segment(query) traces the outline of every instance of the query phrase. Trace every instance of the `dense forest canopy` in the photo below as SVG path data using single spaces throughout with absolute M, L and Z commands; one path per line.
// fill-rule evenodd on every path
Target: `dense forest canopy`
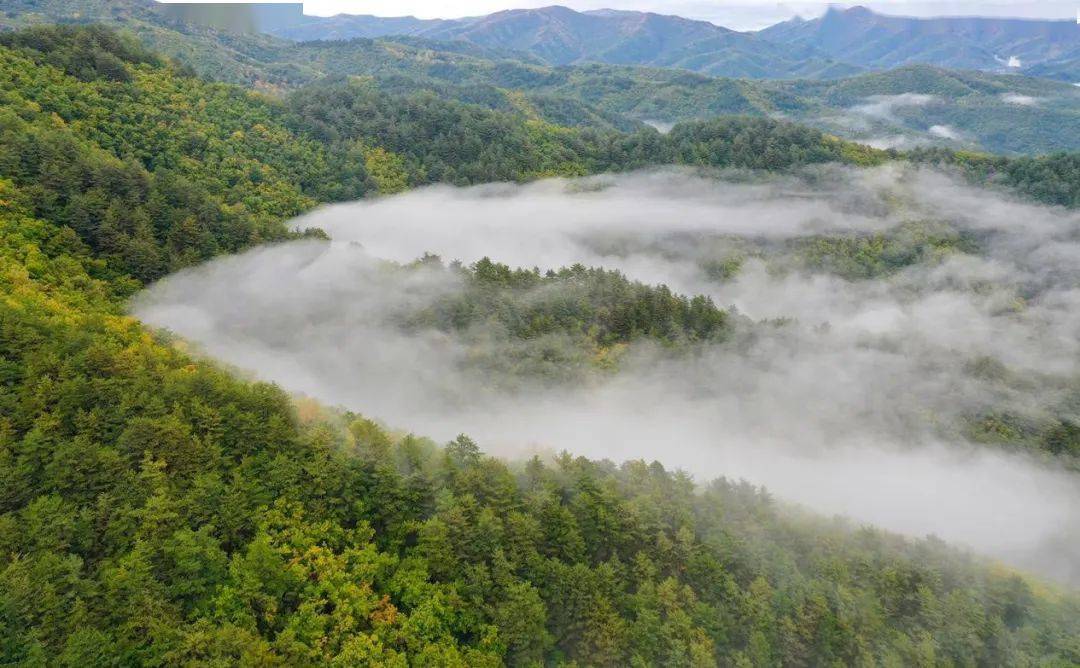
M 386 95 L 425 93 L 565 126 L 631 131 L 647 123 L 669 126 L 676 123 L 734 114 L 786 119 L 882 148 L 908 149 L 925 146 L 1024 155 L 1080 150 L 1080 92 L 1069 83 L 1007 73 L 944 69 L 945 64 L 913 58 L 887 71 L 859 74 L 850 68 L 826 67 L 832 73 L 820 79 L 809 71 L 793 72 L 776 81 L 759 80 L 755 74 L 771 56 L 759 54 L 748 64 L 750 79 L 711 76 L 691 71 L 700 58 L 716 55 L 711 51 L 679 61 L 655 62 L 653 67 L 591 62 L 553 66 L 528 53 L 472 43 L 377 32 L 382 37 L 294 42 L 265 34 L 228 32 L 179 21 L 151 0 L 15 2 L 0 18 L 0 29 L 61 21 L 74 23 L 103 22 L 121 29 L 205 77 L 256 87 L 276 95 L 340 77 L 361 77 Z M 738 59 L 721 61 L 738 68 Z
M 955 550 L 934 539 L 914 541 L 797 513 L 751 485 L 723 479 L 697 486 L 687 475 L 641 461 L 616 464 L 564 455 L 511 464 L 488 456 L 466 435 L 441 446 L 423 437 L 390 430 L 363 416 L 296 400 L 274 385 L 244 380 L 125 314 L 127 298 L 147 282 L 221 254 L 294 237 L 284 221 L 316 205 L 436 182 L 514 181 L 657 164 L 783 169 L 814 163 L 877 164 L 889 155 L 776 121 L 735 118 L 681 125 L 670 134 L 573 129 L 428 95 L 388 96 L 353 82 L 284 101 L 198 78 L 119 35 L 97 28 L 40 28 L 0 38 L 0 658 L 21 665 L 723 665 L 1067 665 L 1080 663 L 1080 605 L 1074 595 Z M 448 331 L 495 315 L 519 337 L 565 332 L 583 345 L 611 347 L 641 339 L 681 345 L 725 337 L 732 318 L 716 305 L 599 270 L 515 271 L 495 259 L 455 268 L 470 291 L 420 316 Z M 1066 198 L 1067 189 L 1036 190 L 1031 175 L 1042 170 L 1071 184 L 1066 157 L 1009 171 L 1012 161 L 972 157 L 964 165 L 1045 198 Z M 579 286 L 581 302 L 521 302 L 518 291 L 572 282 Z M 836 258 L 847 250 L 829 247 L 799 256 L 848 272 Z M 1064 425 L 1055 442 L 1075 442 L 1075 426 Z
M 0 123 L 0 159 L 5 175 L 30 193 L 35 215 L 73 228 L 92 249 L 123 272 L 144 280 L 160 277 L 166 271 L 256 243 L 287 237 L 282 220 L 324 200 L 358 197 L 368 188 L 366 171 L 345 149 L 332 149 L 309 138 L 292 134 L 281 121 L 282 110 L 275 104 L 238 89 L 185 76 L 109 30 L 93 28 L 44 28 L 0 36 L 0 86 L 5 102 Z

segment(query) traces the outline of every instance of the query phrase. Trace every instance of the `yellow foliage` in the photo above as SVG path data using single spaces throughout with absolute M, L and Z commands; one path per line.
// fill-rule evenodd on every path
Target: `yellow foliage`
M 297 411 L 297 417 L 301 424 L 309 424 L 321 420 L 325 414 L 323 408 L 316 400 L 306 397 L 298 397 L 293 400 Z
M 519 90 L 500 89 L 500 90 L 514 109 L 526 116 L 526 118 L 533 122 L 542 123 L 541 119 L 534 106 L 528 100 L 523 92 Z
M 363 149 L 363 153 L 366 171 L 375 182 L 380 194 L 390 194 L 403 191 L 409 187 L 409 176 L 403 159 L 398 155 L 379 147 Z
M 617 343 L 610 346 L 604 347 L 598 347 L 594 353 L 591 360 L 592 364 L 598 368 L 606 370 L 612 370 L 616 369 L 620 358 L 625 353 L 628 348 L 627 344 L 623 343 Z

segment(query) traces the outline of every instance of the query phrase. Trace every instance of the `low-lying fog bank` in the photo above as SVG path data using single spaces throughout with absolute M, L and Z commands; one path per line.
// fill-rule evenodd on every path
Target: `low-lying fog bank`
M 867 171 L 819 170 L 800 178 L 733 177 L 722 181 L 674 171 L 462 189 L 435 187 L 394 197 L 322 208 L 295 223 L 324 228 L 336 242 L 297 242 L 263 248 L 171 276 L 136 299 L 135 315 L 200 344 L 206 353 L 300 392 L 442 440 L 466 431 L 490 452 L 508 456 L 562 448 L 590 457 L 655 459 L 706 478 L 724 475 L 761 483 L 782 498 L 917 536 L 931 533 L 1063 581 L 1080 582 L 1080 479 L 1025 455 L 968 443 L 951 421 L 1002 403 L 1036 412 L 1052 405 L 1057 414 L 1080 413 L 1080 392 L 1074 390 L 1080 339 L 1080 217 L 1073 213 L 1016 203 L 931 172 L 891 167 Z M 400 318 L 462 288 L 446 271 L 391 271 L 381 261 L 411 262 L 426 252 L 471 263 L 485 256 L 514 266 L 554 268 L 575 263 L 619 269 L 632 278 L 693 294 L 702 293 L 752 319 L 793 318 L 778 325 L 754 327 L 752 335 L 680 357 L 637 345 L 616 374 L 585 386 L 524 385 L 509 393 L 469 365 L 479 342 L 442 331 L 401 329 Z M 970 246 L 897 262 L 889 271 L 856 278 L 792 263 L 794 243 L 816 236 L 886 233 L 915 224 L 946 227 Z M 719 274 L 709 269 L 737 257 L 733 271 Z

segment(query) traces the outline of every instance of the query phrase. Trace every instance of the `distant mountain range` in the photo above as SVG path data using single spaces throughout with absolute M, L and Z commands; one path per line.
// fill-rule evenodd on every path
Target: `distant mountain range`
M 424 20 L 411 17 L 388 18 L 353 15 L 313 17 L 270 31 L 275 35 L 299 41 L 398 36 L 411 36 L 443 41 L 464 41 L 486 47 L 523 51 L 556 66 L 587 62 L 681 68 L 716 76 L 755 78 L 839 78 L 866 71 L 919 63 L 943 67 L 1000 72 L 1015 72 L 1080 83 L 1080 25 L 1067 21 L 985 18 L 909 18 L 881 15 L 865 8 L 833 9 L 815 20 L 794 19 L 755 33 L 741 33 L 701 21 L 651 13 L 609 10 L 578 12 L 558 5 L 544 8 L 508 10 L 486 16 L 447 20 Z
M 719 77 L 759 79 L 836 79 L 913 64 L 999 73 L 1013 73 L 1080 84 L 1080 25 L 1073 21 L 967 17 L 913 18 L 879 14 L 866 8 L 832 9 L 814 20 L 793 19 L 754 33 L 734 31 L 708 22 L 654 13 L 615 10 L 577 11 L 561 6 L 508 10 L 477 17 L 426 20 L 413 17 L 379 17 L 362 15 L 306 16 L 295 6 L 246 5 L 248 15 L 232 16 L 232 20 L 259 26 L 266 36 L 302 42 L 411 37 L 443 44 L 442 50 L 472 49 L 517 60 L 559 66 L 591 63 L 676 68 Z M 24 24 L 33 17 L 123 22 L 140 31 L 173 27 L 191 35 L 200 32 L 189 18 L 201 14 L 220 18 L 225 4 L 197 3 L 178 10 L 149 0 L 7 0 L 0 14 L 0 30 L 7 23 Z M 251 62 L 237 67 L 230 63 L 216 76 L 243 76 L 258 64 Z M 281 72 L 279 78 L 293 79 L 304 73 Z M 215 23 L 203 27 L 213 32 Z
M 861 6 L 847 10 L 831 9 L 815 20 L 794 19 L 757 32 L 758 37 L 794 48 L 810 48 L 842 61 L 870 69 L 885 69 L 915 63 L 933 64 L 940 67 L 1021 73 L 1080 82 L 1080 24 L 1067 20 L 1039 20 L 967 17 L 915 18 L 881 15 Z
M 446 20 L 423 20 L 410 17 L 384 18 L 371 16 L 341 15 L 327 18 L 307 17 L 302 23 L 269 31 L 278 36 L 301 41 L 363 37 L 410 36 L 443 41 L 465 41 L 485 47 L 522 51 L 538 57 L 548 64 L 561 65 L 589 62 L 681 68 L 712 75 L 755 78 L 830 78 L 851 75 L 862 68 L 840 63 L 810 47 L 777 44 L 749 33 L 736 32 L 707 22 L 644 12 L 605 10 L 579 12 L 558 5 L 543 8 L 508 10 L 481 17 Z
M 780 118 L 820 128 L 838 136 L 892 149 L 939 145 L 1014 154 L 1080 150 L 1080 89 L 1063 82 L 1017 75 L 1018 68 L 1001 67 L 1002 72 L 963 71 L 915 63 L 880 70 L 858 70 L 851 76 L 811 76 L 777 79 L 739 67 L 740 77 L 722 77 L 687 71 L 692 63 L 681 61 L 678 67 L 598 63 L 598 56 L 553 53 L 510 38 L 511 29 L 498 40 L 461 35 L 501 34 L 491 24 L 515 25 L 529 16 L 564 27 L 582 17 L 603 27 L 621 21 L 626 34 L 663 33 L 653 24 L 683 31 L 681 53 L 727 40 L 730 48 L 742 52 L 776 47 L 763 36 L 737 33 L 705 23 L 631 12 L 578 13 L 557 8 L 454 21 L 430 21 L 348 16 L 319 19 L 298 14 L 279 31 L 302 37 L 308 29 L 328 37 L 342 37 L 350 31 L 363 31 L 364 38 L 296 41 L 269 34 L 224 30 L 183 20 L 150 0 L 10 0 L 0 15 L 0 31 L 50 21 L 105 23 L 116 26 L 205 77 L 246 85 L 278 95 L 307 86 L 333 85 L 343 79 L 393 95 L 434 95 L 559 125 L 635 131 L 645 123 L 664 129 L 678 122 L 735 114 Z M 789 47 L 820 55 L 814 62 L 832 62 L 825 48 L 843 50 L 823 37 L 837 21 L 867 16 L 861 11 L 831 12 L 820 20 L 782 23 L 790 41 L 822 42 Z M 589 53 L 611 55 L 626 44 L 611 31 L 603 39 L 580 33 L 562 43 L 589 43 Z M 1016 22 L 1029 31 L 1028 42 L 1063 43 L 1063 38 L 1038 32 L 1032 26 L 1062 22 L 990 21 L 999 35 Z M 648 61 L 667 65 L 673 40 L 654 42 Z M 1048 58 L 1030 67 L 1062 67 L 1062 59 Z M 891 63 L 882 50 L 872 64 L 883 69 Z M 1035 47 L 1030 43 L 1018 58 L 1034 58 Z M 992 68 L 987 60 L 956 63 Z M 945 20 L 946 26 L 969 26 L 972 22 Z M 989 43 L 990 30 L 972 33 Z M 882 29 L 871 30 L 883 43 Z

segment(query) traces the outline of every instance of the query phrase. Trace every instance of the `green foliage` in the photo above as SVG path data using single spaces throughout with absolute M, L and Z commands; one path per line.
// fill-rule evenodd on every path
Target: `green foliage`
M 131 75 L 125 65 L 143 63 L 161 65 L 163 61 L 154 54 L 147 51 L 136 41 L 99 25 L 92 25 L 84 28 L 56 26 L 39 26 L 20 31 L 0 35 L 0 46 L 29 50 L 36 55 L 37 62 L 49 64 L 83 81 L 99 79 L 122 82 L 131 81 Z
M 422 309 L 398 316 L 405 331 L 434 330 L 451 333 L 469 346 L 468 367 L 483 373 L 486 383 L 515 385 L 540 381 L 579 383 L 587 381 L 592 373 L 613 371 L 630 343 L 652 342 L 675 354 L 688 353 L 698 344 L 724 341 L 731 333 L 730 315 L 704 296 L 689 298 L 672 293 L 666 286 L 654 287 L 631 281 L 618 272 L 578 265 L 542 274 L 537 270 L 513 269 L 485 258 L 468 268 L 455 264 L 445 269 L 438 258 L 430 255 L 406 270 L 437 271 L 439 280 L 449 284 L 461 283 L 461 289 L 441 296 Z
M 554 67 L 524 52 L 483 47 L 465 42 L 400 37 L 293 42 L 262 34 L 236 34 L 171 20 L 150 0 L 10 0 L 11 10 L 0 16 L 0 27 L 21 27 L 43 21 L 100 22 L 114 26 L 202 76 L 278 93 L 341 77 L 362 77 L 386 96 L 425 94 L 558 125 L 633 132 L 645 122 L 677 123 L 725 115 L 780 117 L 858 141 L 883 140 L 958 145 L 931 132 L 936 125 L 958 129 L 961 144 L 995 152 L 1021 155 L 1080 150 L 1080 115 L 1077 91 L 1067 83 L 1019 75 L 949 69 L 913 63 L 882 72 L 859 73 L 836 60 L 819 67 L 803 63 L 776 81 L 761 80 L 777 58 L 777 53 L 759 54 L 749 62 L 728 58 L 702 68 L 702 58 L 710 63 L 715 51 L 683 53 L 649 67 L 591 63 Z M 858 111 L 877 97 L 908 94 L 928 96 L 921 104 L 900 104 L 884 114 Z M 742 72 L 749 80 L 711 76 L 686 70 Z M 93 69 L 93 57 L 79 64 Z
M 310 139 L 283 128 L 280 108 L 249 93 L 179 75 L 105 30 L 50 27 L 5 36 L 0 53 L 0 171 L 26 190 L 36 216 L 70 227 L 116 270 L 147 281 L 223 252 L 233 252 L 252 244 L 289 236 L 281 221 L 312 206 L 318 200 L 358 197 L 367 187 L 363 164 L 344 152 L 334 153 Z M 56 69 L 54 61 L 71 71 Z
M 730 166 L 755 169 L 782 170 L 795 166 L 828 162 L 850 162 L 860 164 L 879 164 L 885 160 L 886 153 L 870 150 L 864 153 L 844 150 L 845 143 L 813 129 L 760 118 L 726 117 L 677 125 L 665 138 L 672 144 L 676 162 L 681 164 L 715 166 Z
M 796 242 L 796 252 L 805 268 L 814 271 L 827 271 L 851 280 L 878 278 L 916 264 L 933 263 L 954 252 L 976 252 L 978 247 L 975 240 L 968 235 L 962 235 L 942 225 L 935 225 L 931 222 L 908 223 L 888 232 L 869 235 L 816 237 Z
M 379 194 L 391 194 L 404 191 L 409 187 L 409 176 L 402 158 L 379 147 L 363 151 L 365 169 L 375 183 Z
M 859 147 L 808 128 L 762 118 L 730 117 L 680 124 L 667 136 L 648 129 L 629 134 L 557 127 L 541 121 L 524 121 L 517 115 L 447 100 L 423 93 L 398 98 L 386 96 L 364 82 L 331 83 L 292 95 L 290 125 L 296 132 L 316 137 L 335 145 L 358 141 L 384 148 L 402 159 L 412 184 L 447 182 L 461 185 L 492 181 L 520 181 L 545 176 L 566 176 L 655 165 L 676 164 L 712 167 L 733 167 L 780 170 L 822 162 L 843 162 L 853 164 L 877 164 L 887 158 L 887 153 Z
M 908 156 L 911 160 L 955 169 L 974 182 L 994 186 L 1000 186 L 1038 202 L 1074 208 L 1080 207 L 1080 153 L 1058 153 L 1046 156 L 1009 158 L 978 153 L 932 149 L 923 149 L 910 152 Z
M 226 86 L 206 84 L 149 61 L 120 58 L 125 79 L 107 57 L 86 70 L 65 52 L 108 47 L 108 40 L 44 31 L 0 49 L 0 119 L 0 653 L 0 661 L 17 665 L 662 665 L 1017 665 L 1078 663 L 1079 603 L 1006 572 L 994 571 L 932 540 L 916 542 L 798 516 L 749 485 L 719 479 L 699 492 L 688 476 L 638 461 L 617 466 L 563 455 L 510 468 L 463 435 L 443 448 L 416 436 L 391 434 L 370 420 L 293 401 L 275 386 L 246 381 L 185 353 L 182 342 L 156 337 L 123 313 L 123 300 L 139 283 L 177 266 L 283 235 L 282 219 L 319 201 L 367 187 L 357 141 L 400 155 L 412 178 L 466 180 L 648 159 L 667 154 L 698 165 L 724 161 L 778 165 L 835 158 L 815 133 L 762 122 L 758 139 L 737 123 L 686 128 L 670 146 L 653 133 L 613 139 L 602 154 L 574 152 L 593 141 L 584 135 L 433 101 L 364 100 L 376 119 L 330 118 L 326 145 L 272 103 Z M 486 261 L 460 271 L 469 288 L 463 301 L 441 304 L 428 316 L 448 328 L 495 316 L 522 337 L 571 332 L 611 347 L 643 334 L 673 343 L 724 336 L 728 316 L 711 304 L 630 282 L 618 274 L 574 267 L 543 276 Z M 419 148 L 437 129 L 465 139 L 479 127 L 511 131 L 459 156 Z M 1075 426 L 1064 424 L 1047 436 L 1051 448 L 1073 447 Z M 565 287 L 576 299 L 520 300 L 549 286 Z M 499 153 L 508 146 L 526 147 L 528 159 Z M 407 129 L 391 126 L 415 113 L 421 119 Z
M 465 291 L 439 301 L 409 323 L 446 330 L 466 330 L 476 323 L 496 319 L 513 338 L 528 339 L 558 332 L 584 335 L 597 345 L 610 346 L 644 336 L 669 344 L 722 339 L 727 331 L 727 313 L 717 308 L 709 298 L 700 296 L 693 299 L 673 294 L 666 286 L 654 287 L 628 280 L 619 272 L 577 265 L 542 274 L 537 270 L 513 269 L 484 257 L 468 269 L 457 269 L 465 281 Z M 428 256 L 426 266 L 437 260 Z
M 290 100 L 291 124 L 296 130 L 334 144 L 361 141 L 400 156 L 412 184 L 436 182 L 463 184 L 505 180 L 522 180 L 542 175 L 582 173 L 580 161 L 597 153 L 595 136 L 540 124 L 523 122 L 517 115 L 490 111 L 477 106 L 442 100 L 428 93 L 400 98 L 389 97 L 361 84 L 342 84 L 296 93 Z

